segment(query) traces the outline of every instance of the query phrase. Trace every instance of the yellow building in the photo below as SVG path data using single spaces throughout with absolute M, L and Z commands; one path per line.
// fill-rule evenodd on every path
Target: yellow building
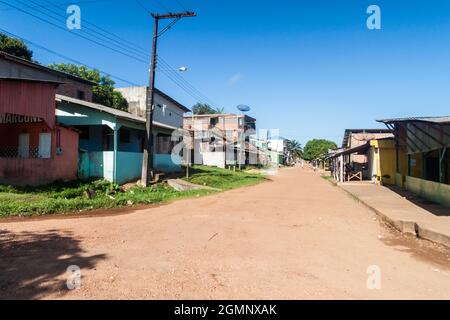
M 396 168 L 396 153 L 395 142 L 393 138 L 387 138 L 385 139 L 375 139 L 370 141 L 371 150 L 368 152 L 372 153 L 371 159 L 373 159 L 372 167 L 373 177 L 378 183 L 383 184 L 395 184 Z
M 379 120 L 393 130 L 395 137 L 394 145 L 395 151 L 395 182 L 398 186 L 403 187 L 428 200 L 450 207 L 450 117 L 419 117 L 417 118 L 391 119 Z

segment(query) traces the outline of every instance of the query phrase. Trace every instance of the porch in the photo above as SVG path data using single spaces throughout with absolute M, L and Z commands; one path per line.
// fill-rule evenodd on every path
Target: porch
M 57 106 L 57 118 L 59 122 L 72 126 L 80 132 L 78 174 L 81 179 L 102 178 L 120 184 L 140 179 L 142 167 L 145 127 L 145 119 L 133 115 L 126 112 L 66 97 L 58 96 L 61 101 Z M 161 172 L 175 172 L 181 170 L 181 158 L 170 154 L 175 143 L 171 141 L 171 134 L 174 129 L 161 124 L 155 124 L 153 133 L 154 155 L 154 168 Z
M 395 184 L 408 190 L 428 200 L 445 206 L 450 207 L 450 133 L 450 117 L 437 117 L 435 118 L 417 118 L 395 119 L 379 120 L 395 131 L 395 151 L 396 155 L 395 172 Z

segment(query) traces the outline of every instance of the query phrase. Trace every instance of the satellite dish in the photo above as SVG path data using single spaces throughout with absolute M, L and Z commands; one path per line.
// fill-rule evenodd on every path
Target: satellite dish
M 237 108 L 239 110 L 242 112 L 247 112 L 251 110 L 251 108 L 249 106 L 245 105 L 238 105 Z

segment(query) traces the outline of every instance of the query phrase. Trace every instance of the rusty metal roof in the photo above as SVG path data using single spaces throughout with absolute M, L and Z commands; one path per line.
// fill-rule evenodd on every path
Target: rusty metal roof
M 386 129 L 381 129 L 383 128 L 379 129 L 346 129 L 344 135 L 342 146 L 342 148 L 346 148 L 348 143 L 349 137 L 350 139 L 351 134 L 364 133 L 374 134 L 379 133 L 392 133 L 392 130 Z
M 0 50 L 0 59 L 6 60 L 14 63 L 29 67 L 34 69 L 38 69 L 44 72 L 52 74 L 61 77 L 69 79 L 86 84 L 93 86 L 98 84 L 97 83 L 75 76 L 65 72 L 60 71 L 53 69 L 32 61 L 25 60 L 25 59 L 14 56 Z M 25 80 L 31 80 L 30 78 Z
M 385 119 L 377 120 L 377 122 L 385 123 L 386 124 L 398 122 L 426 122 L 442 124 L 450 123 L 450 116 L 437 116 L 435 117 L 413 117 L 401 118 Z

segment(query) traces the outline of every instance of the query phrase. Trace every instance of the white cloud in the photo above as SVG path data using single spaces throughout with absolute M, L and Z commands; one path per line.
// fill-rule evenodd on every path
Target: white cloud
M 229 86 L 233 86 L 242 79 L 244 78 L 244 75 L 241 73 L 237 73 L 235 74 L 231 77 L 228 80 L 228 84 Z

